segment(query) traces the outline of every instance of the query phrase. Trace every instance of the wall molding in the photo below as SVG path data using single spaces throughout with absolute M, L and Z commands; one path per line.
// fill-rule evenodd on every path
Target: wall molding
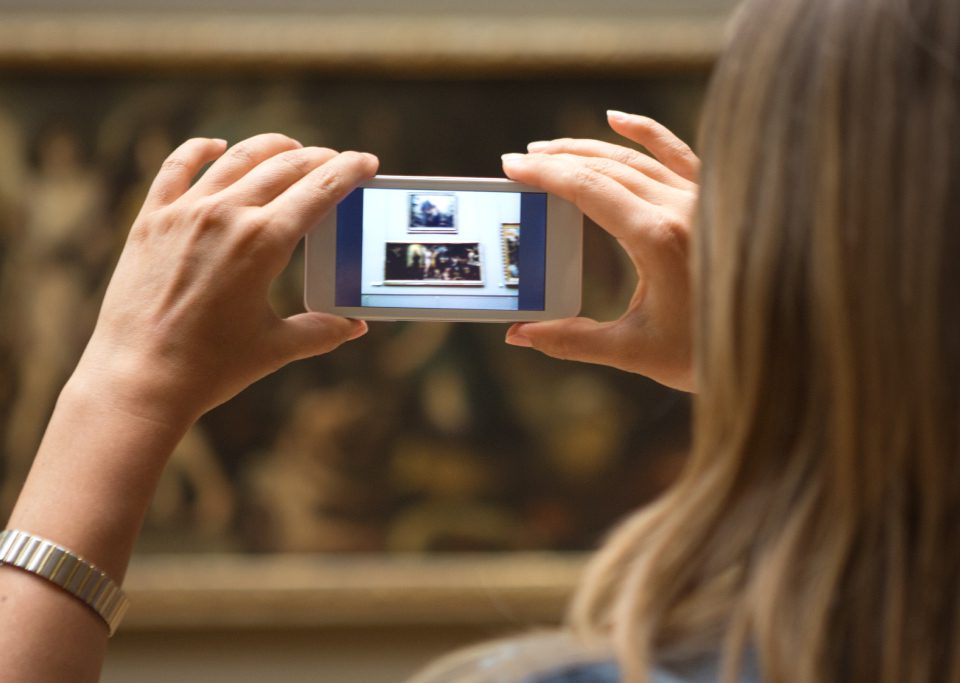
M 431 556 L 345 556 L 285 555 L 263 556 L 217 555 L 135 556 L 124 584 L 132 605 L 122 628 L 125 632 L 194 629 L 306 628 L 355 626 L 530 625 L 558 624 L 583 568 L 586 555 L 512 553 L 499 555 Z
M 717 11 L 683 15 L 659 13 L 606 16 L 552 15 L 540 16 L 369 14 L 246 13 L 153 12 L 107 13 L 6 12 L 0 22 L 0 67 L 42 68 L 55 67 L 110 68 L 182 68 L 205 67 L 251 69 L 291 68 L 352 73 L 358 72 L 403 75 L 459 75 L 465 72 L 527 75 L 547 72 L 559 75 L 607 71 L 703 68 L 715 59 L 723 40 L 726 12 Z

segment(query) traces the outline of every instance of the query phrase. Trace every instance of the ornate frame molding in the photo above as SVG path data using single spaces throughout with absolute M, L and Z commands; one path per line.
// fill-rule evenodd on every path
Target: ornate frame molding
M 124 585 L 132 603 L 123 627 L 123 631 L 184 629 L 293 628 L 360 626 L 526 625 L 558 624 L 584 565 L 583 555 L 523 554 L 502 555 L 366 557 L 294 555 L 260 556 L 216 555 L 135 557 Z
M 224 13 L 149 10 L 133 12 L 4 12 L 0 24 L 0 67 L 149 68 L 217 67 L 260 70 L 280 67 L 367 74 L 412 75 L 516 74 L 579 73 L 706 67 L 714 60 L 722 44 L 727 12 L 717 11 L 688 14 L 662 12 L 633 15 L 488 15 L 392 14 Z

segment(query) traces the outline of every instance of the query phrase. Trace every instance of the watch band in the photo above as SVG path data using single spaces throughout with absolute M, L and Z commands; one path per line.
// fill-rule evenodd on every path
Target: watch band
M 106 622 L 110 637 L 114 634 L 129 606 L 129 601 L 117 583 L 97 567 L 66 549 L 50 541 L 20 530 L 9 529 L 0 533 L 0 565 L 9 565 L 44 578 L 84 603 Z

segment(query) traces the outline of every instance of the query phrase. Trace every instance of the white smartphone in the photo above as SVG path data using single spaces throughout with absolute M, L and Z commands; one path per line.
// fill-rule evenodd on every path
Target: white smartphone
M 378 176 L 352 191 L 306 238 L 305 303 L 308 310 L 328 312 L 357 319 L 502 322 L 541 320 L 575 316 L 580 310 L 582 258 L 582 214 L 573 204 L 540 190 L 504 179 Z

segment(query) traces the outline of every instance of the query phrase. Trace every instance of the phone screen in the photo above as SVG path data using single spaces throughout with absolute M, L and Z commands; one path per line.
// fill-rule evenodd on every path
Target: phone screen
M 361 307 L 541 311 L 545 308 L 545 286 L 547 194 L 535 192 L 465 191 L 358 188 L 339 204 L 337 214 L 335 304 L 341 307 Z

